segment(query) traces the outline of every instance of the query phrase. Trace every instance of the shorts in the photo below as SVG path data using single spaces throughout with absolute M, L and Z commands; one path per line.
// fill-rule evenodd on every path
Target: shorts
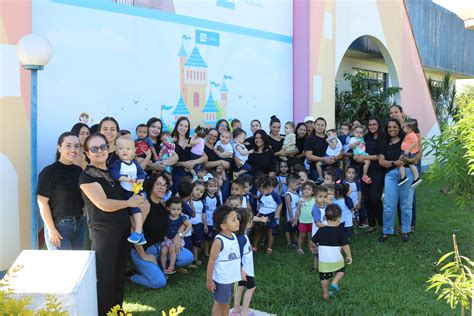
M 267 223 L 258 223 L 262 226 L 259 227 L 265 226 L 266 229 L 272 229 L 278 226 L 278 225 L 275 219 L 275 214 L 274 212 L 269 214 L 264 214 L 258 213 L 257 216 L 261 216 L 269 218 L 268 219 Z
M 287 221 L 289 222 L 286 222 L 285 227 L 285 232 L 288 233 L 296 233 L 298 229 L 298 225 L 294 226 L 292 226 L 291 222 Z
M 234 283 L 228 284 L 222 284 L 215 281 L 214 282 L 216 287 L 214 292 L 213 293 L 213 299 L 218 302 L 222 304 L 226 304 L 226 305 L 230 304 L 232 296 L 233 296 Z
M 209 241 L 213 241 L 216 235 L 216 232 L 214 231 L 214 227 L 208 225 L 208 233 L 205 233 L 204 240 Z
M 192 225 L 193 232 L 192 233 L 192 245 L 198 247 L 202 246 L 201 245 L 202 239 L 203 241 L 205 236 L 204 229 L 204 224 L 202 223 L 198 223 L 200 224 Z
M 301 233 L 311 233 L 312 231 L 312 223 L 298 223 L 298 231 Z
M 183 238 L 184 240 L 184 247 L 189 250 L 192 251 L 192 238 L 191 236 L 187 236 Z
M 342 268 L 336 271 L 332 272 L 319 272 L 321 282 L 322 281 L 331 279 L 334 275 L 336 273 L 340 272 L 345 273 L 346 270 L 345 267 Z
M 410 159 L 414 158 L 415 156 L 416 158 L 416 152 L 415 154 L 409 153 L 406 157 Z M 416 163 L 412 164 L 405 164 L 408 165 L 416 165 Z
M 166 247 L 170 248 L 171 244 L 172 246 L 173 241 L 170 239 L 166 238 L 165 241 L 162 242 L 162 247 Z M 185 245 L 185 243 L 183 239 L 181 242 L 181 246 L 184 247 Z
M 254 277 L 248 276 L 246 276 L 247 281 L 243 281 L 243 280 L 238 282 L 238 286 L 243 286 L 249 289 L 255 288 L 255 282 Z

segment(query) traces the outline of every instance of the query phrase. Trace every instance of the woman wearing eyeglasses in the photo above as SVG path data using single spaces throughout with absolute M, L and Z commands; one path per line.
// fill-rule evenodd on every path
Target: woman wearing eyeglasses
M 44 231 L 46 245 L 49 250 L 78 250 L 83 249 L 84 237 L 83 200 L 79 188 L 78 182 L 82 169 L 74 163 L 80 152 L 80 144 L 79 139 L 74 133 L 66 132 L 60 135 L 57 144 L 56 162 L 44 168 L 39 175 L 37 193 L 37 199 L 42 219 L 45 224 Z
M 104 315 L 115 305 L 122 305 L 124 294 L 124 283 L 128 256 L 130 249 L 130 245 L 127 239 L 130 233 L 130 220 L 127 208 L 132 207 L 144 208 L 146 202 L 142 196 L 136 195 L 125 201 L 122 187 L 110 175 L 107 167 L 108 149 L 106 136 L 99 134 L 92 134 L 85 140 L 84 147 L 89 164 L 79 178 L 79 186 L 82 192 L 89 220 L 88 222 L 91 234 L 91 247 L 95 252 L 96 257 L 98 308 L 99 315 Z M 141 209 L 145 212 L 149 211 Z

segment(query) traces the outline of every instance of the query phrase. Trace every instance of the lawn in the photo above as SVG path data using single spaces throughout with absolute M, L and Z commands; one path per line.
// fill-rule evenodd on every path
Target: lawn
M 319 314 L 382 315 L 419 314 L 439 315 L 454 314 L 444 302 L 437 302 L 434 293 L 425 291 L 427 285 L 426 280 L 436 271 L 435 264 L 443 254 L 452 250 L 452 234 L 456 233 L 461 254 L 474 258 L 474 208 L 472 204 L 464 210 L 458 209 L 452 198 L 440 193 L 440 185 L 425 182 L 417 189 L 418 210 L 416 231 L 408 243 L 402 243 L 398 236 L 380 244 L 377 240 L 379 233 L 366 234 L 361 230 L 354 232 L 351 244 L 353 264 L 348 267 L 346 275 L 340 284 L 341 292 L 335 299 L 327 302 L 322 300 L 319 276 L 311 271 L 312 257 L 309 253 L 299 257 L 294 250 L 288 250 L 282 232 L 272 255 L 257 253 L 255 257 L 256 281 L 257 287 L 251 304 L 252 308 L 280 315 L 315 315 Z M 209 315 L 212 302 L 212 297 L 205 287 L 205 263 L 199 268 L 187 274 L 176 274 L 171 277 L 166 288 L 158 290 L 152 290 L 141 287 L 127 281 L 126 288 L 125 309 L 135 313 L 161 315 L 161 310 L 181 305 L 186 308 L 185 315 Z

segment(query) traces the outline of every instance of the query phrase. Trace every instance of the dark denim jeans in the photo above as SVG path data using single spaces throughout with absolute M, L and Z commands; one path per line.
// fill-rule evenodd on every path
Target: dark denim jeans
M 56 247 L 51 244 L 49 238 L 49 232 L 47 228 L 44 228 L 44 232 L 45 242 L 48 250 L 82 250 L 84 246 L 85 226 L 85 221 L 83 216 L 79 217 L 65 217 L 60 220 L 56 225 L 56 229 L 58 230 L 62 237 L 61 243 L 60 247 Z

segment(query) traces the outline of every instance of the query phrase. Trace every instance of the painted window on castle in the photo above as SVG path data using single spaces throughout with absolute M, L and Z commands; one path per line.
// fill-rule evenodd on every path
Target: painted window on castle
M 222 94 L 221 97 L 222 101 L 227 101 L 227 95 L 226 94 Z
M 197 92 L 195 92 L 193 96 L 193 106 L 195 107 L 199 107 L 199 93 Z

